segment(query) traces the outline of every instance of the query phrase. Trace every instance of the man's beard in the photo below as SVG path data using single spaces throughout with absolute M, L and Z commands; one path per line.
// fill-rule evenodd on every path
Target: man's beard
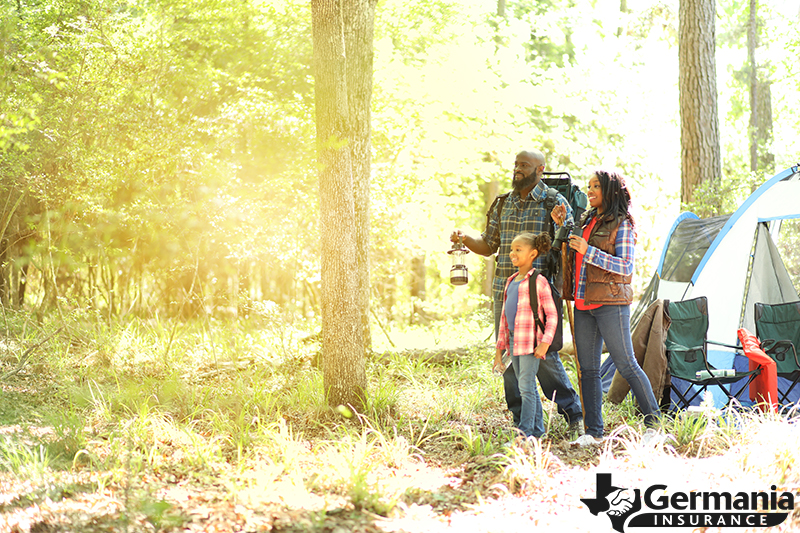
M 514 179 L 512 182 L 512 186 L 514 190 L 518 192 L 523 190 L 534 185 L 537 180 L 537 176 L 535 170 L 527 176 L 521 179 Z

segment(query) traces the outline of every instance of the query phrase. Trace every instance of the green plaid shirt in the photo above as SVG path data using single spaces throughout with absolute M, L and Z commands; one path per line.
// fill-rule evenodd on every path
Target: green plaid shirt
M 525 232 L 529 232 L 535 235 L 547 231 L 548 227 L 547 221 L 551 214 L 544 209 L 544 201 L 548 187 L 540 180 L 524 201 L 516 191 L 512 192 L 506 199 L 501 214 L 501 220 L 498 220 L 497 204 L 489 214 L 487 226 L 482 235 L 483 240 L 487 243 L 493 253 L 497 253 L 495 270 L 493 282 L 493 297 L 495 301 L 502 301 L 505 282 L 517 269 L 512 265 L 509 255 L 511 242 L 518 235 Z M 560 193 L 556 195 L 556 203 L 567 206 L 567 222 L 572 222 L 573 218 L 572 209 L 564 197 Z M 540 269 L 544 267 L 544 257 L 539 257 L 533 262 L 533 267 Z M 554 221 L 554 228 L 559 227 Z

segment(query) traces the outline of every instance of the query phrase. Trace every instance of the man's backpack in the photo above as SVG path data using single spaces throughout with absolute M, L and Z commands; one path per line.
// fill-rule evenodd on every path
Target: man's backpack
M 586 211 L 588 204 L 588 197 L 576 184 L 572 183 L 571 175 L 565 171 L 559 172 L 543 172 L 542 182 L 548 186 L 547 195 L 544 201 L 544 209 L 549 214 L 555 206 L 557 202 L 556 197 L 558 193 L 562 194 L 572 208 L 575 224 L 579 221 L 582 214 Z M 507 192 L 497 196 L 491 205 L 487 213 L 487 222 L 496 204 L 499 221 L 505 201 L 511 193 Z M 551 236 L 554 237 L 554 230 L 551 217 L 547 216 L 548 224 L 548 230 Z
M 547 226 L 550 237 L 554 237 L 554 226 L 549 214 L 557 203 L 556 196 L 560 192 L 570 205 L 573 212 L 573 219 L 576 224 L 580 221 L 581 215 L 586 211 L 588 204 L 588 197 L 576 184 L 572 183 L 571 175 L 565 171 L 558 172 L 543 172 L 542 181 L 548 186 L 547 195 L 543 202 L 546 213 Z M 560 251 L 552 250 L 546 259 L 546 277 L 560 285 Z M 498 220 L 501 220 L 501 214 L 505 201 L 511 193 L 507 192 L 497 196 L 491 205 L 487 213 L 487 225 L 492 212 L 497 204 Z
M 548 282 L 557 312 L 558 320 L 554 337 L 548 352 L 559 351 L 563 348 L 563 304 L 560 292 L 542 271 L 535 269 L 529 278 L 529 293 L 530 303 L 534 319 L 534 338 L 535 340 L 536 331 L 540 329 L 544 334 L 547 317 L 545 316 L 540 318 L 538 314 L 538 297 L 536 285 L 536 279 L 541 274 Z
M 588 206 L 588 197 L 576 184 L 572 183 L 571 175 L 565 171 L 559 172 L 544 172 L 542 180 L 547 186 L 560 192 L 570 205 L 573 211 L 573 217 L 576 224 L 580 221 L 581 216 L 586 210 Z M 555 206 L 555 199 L 554 197 L 550 209 Z

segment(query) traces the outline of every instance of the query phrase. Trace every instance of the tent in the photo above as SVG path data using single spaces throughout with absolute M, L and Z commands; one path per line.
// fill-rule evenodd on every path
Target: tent
M 700 220 L 694 213 L 683 213 L 675 221 L 668 235 L 655 274 L 632 315 L 633 328 L 643 313 L 655 299 L 681 300 L 702 296 L 708 297 L 709 311 L 708 340 L 734 345 L 738 344 L 737 331 L 742 326 L 755 334 L 754 303 L 779 303 L 800 300 L 776 245 L 783 221 L 790 219 L 800 219 L 800 164 L 779 173 L 760 186 L 733 214 Z M 720 368 L 732 368 L 734 361 L 734 351 L 729 349 L 713 349 L 709 346 L 709 361 Z

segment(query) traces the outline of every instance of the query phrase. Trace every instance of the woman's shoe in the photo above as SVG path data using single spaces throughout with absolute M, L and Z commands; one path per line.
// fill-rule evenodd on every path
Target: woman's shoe
M 603 444 L 604 440 L 603 438 L 597 438 L 588 434 L 584 434 L 576 439 L 569 444 L 574 447 L 584 447 L 599 446 Z

